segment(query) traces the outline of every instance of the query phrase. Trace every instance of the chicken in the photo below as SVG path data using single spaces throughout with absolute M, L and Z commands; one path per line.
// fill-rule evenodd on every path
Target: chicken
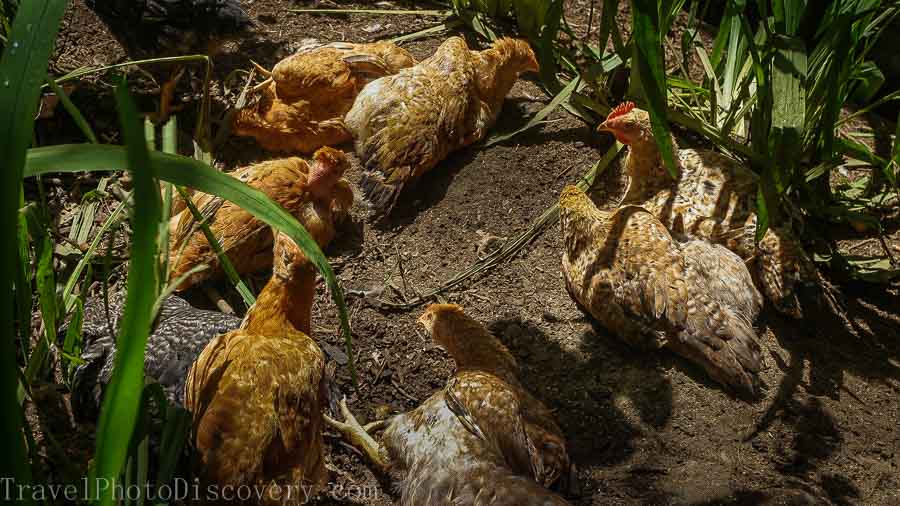
M 345 118 L 345 123 L 354 136 L 356 151 L 366 168 L 360 185 L 377 212 L 386 214 L 390 212 L 402 190 L 434 167 L 452 152 L 481 140 L 498 117 L 505 97 L 522 72 L 538 71 L 538 64 L 533 51 L 525 41 L 506 38 L 497 40 L 491 48 L 483 51 L 470 51 L 462 38 L 452 37 L 441 45 L 433 55 L 415 66 L 371 82 L 362 90 Z
M 200 53 L 210 55 L 217 53 L 224 42 L 249 33 L 253 24 L 238 0 L 86 0 L 87 6 L 96 13 L 132 59 L 182 56 Z M 170 77 L 161 87 L 160 119 L 164 120 L 169 114 L 175 87 L 183 72 L 184 67 L 176 63 L 171 69 Z
M 702 366 L 713 379 L 732 388 L 746 398 L 755 398 L 759 392 L 757 375 L 761 362 L 761 350 L 752 324 L 758 315 L 762 301 L 742 260 L 723 246 L 696 239 L 675 239 L 652 213 L 638 206 L 626 205 L 613 212 L 600 211 L 585 193 L 573 185 L 562 191 L 559 206 L 564 249 L 562 269 L 568 291 L 573 298 L 605 327 L 627 343 L 645 349 L 667 348 Z
M 350 134 L 344 126 L 343 119 L 362 87 L 373 79 L 392 74 L 416 63 L 407 51 L 390 42 L 383 41 L 367 44 L 357 44 L 340 42 L 325 45 L 310 43 L 276 65 L 265 82 L 254 89 L 261 90 L 261 97 L 255 104 L 240 111 L 234 120 L 235 134 L 254 137 L 266 150 L 309 153 L 323 146 L 333 146 L 351 140 Z
M 518 379 L 518 366 L 507 348 L 481 324 L 467 316 L 460 307 L 452 304 L 435 304 L 430 306 L 418 320 L 432 335 L 433 340 L 444 347 L 456 361 L 458 370 L 443 389 L 433 395 L 413 411 L 393 417 L 382 436 L 383 450 L 367 433 L 342 402 L 344 423 L 326 417 L 326 421 L 362 449 L 371 460 L 397 479 L 401 505 L 563 505 L 567 502 L 545 488 L 568 477 L 570 468 L 564 437 L 550 410 L 523 387 Z
M 815 267 L 790 229 L 786 227 L 771 227 L 757 245 L 755 238 L 757 224 L 756 207 L 758 176 L 731 158 L 708 150 L 678 149 L 674 139 L 679 175 L 677 180 L 673 181 L 661 162 L 657 144 L 652 132 L 649 115 L 629 102 L 618 106 L 598 128 L 613 133 L 619 141 L 630 147 L 624 165 L 630 180 L 623 204 L 641 205 L 658 217 L 670 230 L 723 244 L 742 258 L 754 262 L 752 269 L 759 286 L 778 311 L 797 318 L 802 317 L 803 312 L 797 293 L 801 286 L 814 286 L 819 278 Z
M 165 299 L 157 315 L 152 331 L 147 340 L 144 363 L 145 379 L 160 383 L 169 401 L 179 406 L 183 405 L 183 396 L 188 369 L 208 342 L 217 335 L 239 328 L 241 318 L 219 312 L 194 308 L 179 296 L 171 295 Z M 104 390 L 110 380 L 114 365 L 119 321 L 124 310 L 125 292 L 120 291 L 110 295 L 107 305 L 99 295 L 88 299 L 85 305 L 82 332 L 84 347 L 81 357 L 84 362 L 76 368 L 73 379 L 72 409 L 80 419 L 88 420 L 96 418 Z
M 252 187 L 263 192 L 299 220 L 309 211 L 311 202 L 318 198 L 330 199 L 330 206 L 338 221 L 346 215 L 353 202 L 353 192 L 348 183 L 341 178 L 349 163 L 343 152 L 325 147 L 315 153 L 311 167 L 303 160 L 295 157 L 264 162 L 238 170 L 231 175 Z M 270 228 L 237 205 L 212 195 L 200 193 L 192 197 L 193 202 L 204 217 L 208 217 L 210 228 L 239 274 L 253 273 L 272 266 L 272 233 Z M 202 263 L 208 264 L 212 268 L 190 274 L 177 288 L 182 291 L 204 281 L 223 275 L 217 256 L 196 223 L 190 209 L 185 209 L 170 220 L 170 248 L 169 252 L 170 280 L 175 280 Z
M 284 498 L 281 486 L 287 484 L 315 489 L 324 483 L 325 473 L 322 434 L 322 409 L 329 396 L 322 351 L 309 336 L 311 315 L 317 271 L 296 245 L 284 234 L 278 233 L 275 238 L 273 276 L 248 312 L 239 329 L 216 337 L 204 349 L 191 368 L 186 385 L 185 406 L 192 413 L 196 449 L 199 457 L 200 475 L 205 483 L 221 486 L 255 486 L 261 490 L 262 503 L 273 503 Z M 304 224 L 318 243 L 324 246 L 334 235 L 330 202 L 325 198 L 304 216 Z

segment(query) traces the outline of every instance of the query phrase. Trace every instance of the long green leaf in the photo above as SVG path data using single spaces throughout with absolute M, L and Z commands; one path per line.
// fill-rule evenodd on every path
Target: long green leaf
M 179 188 L 180 196 L 184 201 L 187 208 L 192 214 L 195 222 L 204 235 L 208 243 L 213 249 L 220 263 L 221 268 L 225 273 L 229 280 L 235 287 L 247 308 L 251 307 L 255 301 L 255 298 L 250 290 L 244 282 L 223 249 L 219 240 L 214 234 L 200 211 L 187 193 L 183 188 Z
M 47 84 L 57 96 L 62 104 L 73 120 L 85 136 L 89 142 L 97 143 L 98 139 L 86 119 L 62 88 L 54 79 L 48 79 Z
M 550 103 L 533 116 L 524 126 L 512 132 L 494 136 L 484 143 L 484 147 L 488 147 L 507 140 L 535 126 L 540 123 L 555 110 L 558 106 L 569 98 L 580 82 L 579 78 L 573 80 L 569 83 L 552 99 Z
M 56 290 L 55 273 L 53 263 L 54 244 L 44 222 L 34 228 L 43 228 L 35 234 L 36 243 L 36 262 L 35 283 L 37 288 L 40 311 L 44 328 L 44 332 L 37 347 L 29 358 L 25 374 L 26 381 L 30 387 L 44 368 L 51 344 L 55 339 L 57 317 Z
M 438 16 L 442 17 L 449 16 L 453 12 L 445 10 L 399 10 L 377 9 L 327 9 L 310 8 L 306 9 L 288 9 L 288 12 L 318 14 L 337 14 L 341 15 L 350 14 L 390 15 L 405 15 L 428 16 Z
M 31 312 L 32 308 L 31 285 L 31 263 L 30 246 L 26 214 L 27 210 L 24 205 L 24 195 L 20 184 L 20 209 L 17 215 L 17 245 L 18 249 L 17 272 L 15 283 L 15 289 L 18 326 L 18 334 L 24 356 L 28 356 L 31 336 Z
M 47 65 L 54 45 L 59 24 L 66 7 L 66 0 L 32 1 L 20 2 L 0 63 L 0 114 L 3 120 L 0 130 L 0 159 L 4 160 L 3 192 L 0 196 L 0 227 L 7 238 L 15 237 L 18 219 L 17 211 L 20 200 L 21 180 L 26 150 L 32 142 L 32 128 L 37 109 L 41 85 L 46 77 Z M 0 432 L 6 437 L 5 454 L 0 465 L 0 476 L 13 478 L 17 485 L 28 486 L 31 481 L 31 470 L 27 461 L 23 430 L 23 415 L 17 400 L 18 376 L 16 358 L 14 318 L 14 281 L 17 275 L 16 261 L 18 254 L 16 240 L 3 240 L 3 262 L 0 291 L 0 405 Z M 25 504 L 32 504 L 30 497 L 26 497 Z
M 342 329 L 348 349 L 352 349 L 352 339 L 348 316 L 341 289 L 326 258 L 317 244 L 297 220 L 261 192 L 230 176 L 222 173 L 199 161 L 177 155 L 155 152 L 151 152 L 149 156 L 161 179 L 177 185 L 190 187 L 205 193 L 216 195 L 232 202 L 274 228 L 287 234 L 301 249 L 322 274 L 337 306 Z M 107 170 L 112 167 L 130 168 L 127 162 L 124 149 L 119 146 L 82 144 L 78 145 L 62 145 L 29 149 L 25 172 L 27 176 L 51 172 L 69 172 Z M 355 378 L 354 354 L 349 353 L 351 374 Z
M 632 0 L 632 11 L 635 45 L 634 43 L 635 55 L 632 62 L 636 67 L 638 79 L 645 97 L 651 118 L 652 130 L 659 146 L 660 154 L 672 178 L 677 178 L 677 171 L 670 131 L 667 119 L 667 107 L 666 82 L 664 60 L 659 33 L 658 4 L 651 0 Z
M 128 93 L 127 85 L 123 79 L 115 92 L 123 136 L 126 142 L 127 162 L 133 173 L 135 206 L 132 221 L 133 233 L 127 283 L 127 295 L 118 336 L 114 370 L 107 388 L 98 422 L 95 459 L 97 479 L 113 483 L 119 476 L 125 463 L 129 446 L 140 409 L 143 386 L 144 353 L 152 322 L 152 308 L 157 296 L 157 241 L 158 225 L 161 219 L 158 187 L 136 108 Z M 100 505 L 113 504 L 113 488 L 102 488 L 97 491 Z
M 770 153 L 777 166 L 766 168 L 774 171 L 774 181 L 781 185 L 798 175 L 797 164 L 801 155 L 803 132 L 806 119 L 806 99 L 807 57 L 803 41 L 796 37 L 775 36 L 771 39 L 776 49 L 772 66 L 772 85 L 773 103 L 771 115 L 770 146 Z M 777 216 L 777 206 L 770 202 L 770 216 Z

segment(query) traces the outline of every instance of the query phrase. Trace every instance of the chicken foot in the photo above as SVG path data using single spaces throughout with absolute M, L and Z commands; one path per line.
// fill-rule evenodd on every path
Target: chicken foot
M 266 78 L 264 81 L 254 86 L 250 91 L 255 94 L 266 88 L 273 80 L 272 76 L 272 72 L 267 69 L 263 67 L 255 61 L 251 60 L 251 62 L 255 68 L 260 74 Z
M 340 408 L 345 421 L 341 422 L 331 418 L 327 415 L 323 414 L 326 424 L 337 430 L 352 445 L 364 453 L 367 458 L 383 470 L 387 468 L 389 464 L 382 451 L 381 445 L 375 441 L 369 433 L 369 431 L 378 429 L 387 424 L 385 420 L 376 421 L 362 426 L 348 408 L 346 402 L 346 396 L 340 402 Z
M 184 74 L 186 70 L 184 66 L 179 66 L 171 72 L 169 79 L 160 86 L 160 106 L 159 111 L 156 116 L 157 123 L 162 124 L 169 118 L 172 113 L 180 110 L 182 106 L 177 106 L 172 104 L 177 86 Z

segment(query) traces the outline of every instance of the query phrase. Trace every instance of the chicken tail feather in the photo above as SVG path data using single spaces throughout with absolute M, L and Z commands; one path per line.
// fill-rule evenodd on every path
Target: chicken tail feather
M 361 188 L 366 199 L 377 214 L 386 215 L 390 213 L 403 189 L 407 177 L 395 177 L 399 172 L 409 172 L 409 168 L 395 168 L 390 178 L 386 179 L 381 172 L 367 171 L 363 173 L 360 183 Z

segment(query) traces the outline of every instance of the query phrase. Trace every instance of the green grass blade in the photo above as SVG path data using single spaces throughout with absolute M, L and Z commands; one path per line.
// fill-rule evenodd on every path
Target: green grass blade
M 45 229 L 39 232 L 35 230 L 32 231 L 36 239 L 36 255 L 37 261 L 35 277 L 40 311 L 44 328 L 42 338 L 29 358 L 25 374 L 27 385 L 32 385 L 44 368 L 51 344 L 56 337 L 57 314 L 55 273 L 53 263 L 54 242 L 49 234 Z M 44 228 L 42 223 L 39 228 Z
M 77 297 L 72 294 L 81 274 L 93 258 L 97 249 L 108 230 L 119 221 L 126 206 L 126 202 L 121 202 L 112 212 L 94 236 L 91 243 L 86 251 L 73 270 L 63 290 L 63 301 L 65 312 L 71 311 Z
M 20 208 L 17 214 L 17 224 L 16 231 L 18 251 L 17 260 L 17 270 L 15 284 L 18 335 L 22 349 L 23 356 L 28 356 L 30 352 L 32 297 L 31 298 L 32 288 L 31 284 L 32 278 L 30 244 L 26 214 L 27 210 L 24 206 L 24 195 L 20 185 Z
M 37 111 L 41 85 L 46 78 L 47 66 L 55 41 L 59 23 L 66 7 L 66 0 L 24 1 L 19 6 L 0 63 L 0 117 L 4 118 L 0 131 L 0 157 L 4 162 L 3 172 L 6 179 L 2 185 L 3 193 L 0 197 L 0 228 L 8 238 L 14 237 L 18 219 L 17 213 L 20 201 L 21 179 L 27 149 L 32 142 L 33 124 Z M 0 432 L 6 437 L 5 454 L 0 465 L 0 476 L 12 478 L 17 485 L 28 486 L 31 482 L 31 472 L 24 443 L 22 411 L 17 402 L 18 378 L 16 355 L 14 320 L 14 281 L 17 275 L 16 259 L 18 255 L 16 240 L 5 240 L 4 245 L 0 293 L 0 399 Z M 28 496 L 24 504 L 32 504 Z
M 65 109 L 69 114 L 77 126 L 91 143 L 98 143 L 98 140 L 93 130 L 85 118 L 59 84 L 53 79 L 48 79 L 47 84 L 57 96 Z
M 115 91 L 123 135 L 126 142 L 128 164 L 133 173 L 135 206 L 132 221 L 133 233 L 127 283 L 127 296 L 118 337 L 115 367 L 105 395 L 98 423 L 95 459 L 97 480 L 117 480 L 125 463 L 130 442 L 139 413 L 142 398 L 144 353 L 152 321 L 151 309 L 157 296 L 157 235 L 160 216 L 159 192 L 136 108 L 128 93 L 127 84 L 123 81 Z M 113 503 L 112 489 L 98 490 L 100 506 Z
M 159 484 L 168 484 L 174 476 L 177 465 L 191 428 L 191 414 L 186 409 L 168 403 L 161 386 L 157 383 L 151 383 L 145 389 L 145 396 L 157 403 L 158 412 L 163 414 L 164 418 L 160 439 L 158 459 L 156 470 L 155 482 Z
M 772 91 L 773 101 L 770 137 L 770 154 L 777 164 L 776 181 L 788 181 L 798 174 L 796 165 L 801 155 L 803 132 L 806 119 L 806 100 L 807 58 L 804 42 L 798 37 L 775 36 L 771 39 L 776 49 L 772 66 Z
M 376 9 L 324 9 L 310 8 L 308 9 L 288 9 L 288 12 L 300 13 L 323 14 L 360 14 L 383 15 L 408 15 L 445 17 L 451 15 L 453 11 L 443 10 L 398 10 Z
M 68 363 L 64 369 L 64 379 L 67 385 L 70 385 L 71 379 L 76 366 L 84 362 L 80 359 L 81 355 L 83 340 L 82 331 L 85 290 L 81 294 L 76 300 L 75 306 L 68 324 L 64 340 L 62 352 Z
M 601 53 L 604 53 L 612 31 L 616 26 L 615 16 L 618 11 L 619 0 L 603 0 L 603 7 L 601 12 L 600 31 L 598 42 L 598 48 Z M 619 52 L 615 45 L 614 49 Z M 620 56 L 626 56 L 620 53 Z
M 198 55 L 190 55 L 170 57 L 155 58 L 140 60 L 133 60 L 111 65 L 91 68 L 89 67 L 83 67 L 75 70 L 56 79 L 56 83 L 59 84 L 88 75 L 131 66 L 138 66 L 146 64 L 197 62 L 209 62 L 209 56 L 197 54 Z
M 632 0 L 632 12 L 634 32 L 634 47 L 635 55 L 631 63 L 636 67 L 638 79 L 644 95 L 651 118 L 653 132 L 659 146 L 661 156 L 666 167 L 673 178 L 677 177 L 677 171 L 670 131 L 667 119 L 667 105 L 665 67 L 659 32 L 658 7 L 656 2 L 649 0 Z
M 896 126 L 895 135 L 892 150 L 892 154 L 891 163 L 886 166 L 885 171 L 886 176 L 893 186 L 897 187 L 900 176 L 900 114 L 898 114 L 898 120 Z
M 200 228 L 206 239 L 215 252 L 222 268 L 229 280 L 234 286 L 242 298 L 247 308 L 253 305 L 255 298 L 250 290 L 240 277 L 238 273 L 222 247 L 220 242 L 211 230 L 207 221 L 184 189 L 178 188 L 181 197 L 192 214 L 196 225 Z
M 484 147 L 488 147 L 498 143 L 503 142 L 535 126 L 540 123 L 554 111 L 558 106 L 569 98 L 580 82 L 580 78 L 576 78 L 571 81 L 552 99 L 550 103 L 533 116 L 524 126 L 512 132 L 494 136 L 484 143 Z
M 439 24 L 409 33 L 397 36 L 389 39 L 392 42 L 398 44 L 404 42 L 408 42 L 433 36 L 443 32 L 457 28 L 463 25 L 462 20 L 455 18 L 451 18 Z
M 168 279 L 170 266 L 168 264 L 170 244 L 169 231 L 169 221 L 171 217 L 171 206 L 173 195 L 173 185 L 170 183 L 162 183 L 162 203 L 161 214 L 163 218 L 159 225 L 160 263 L 159 274 L 160 290 L 164 289 Z M 163 126 L 162 151 L 171 154 L 177 154 L 177 118 L 173 115 Z
M 152 151 L 150 158 L 160 178 L 177 185 L 190 187 L 203 192 L 219 196 L 236 204 L 262 221 L 291 237 L 322 274 L 338 309 L 341 326 L 348 348 L 352 348 L 352 337 L 343 293 L 326 258 L 317 244 L 297 220 L 265 195 L 230 176 L 222 173 L 201 162 L 185 157 Z M 130 168 L 125 155 L 125 150 L 120 146 L 82 144 L 78 145 L 61 145 L 29 149 L 25 172 L 27 176 L 50 172 L 69 172 L 107 170 L 112 167 Z M 353 353 L 349 353 L 351 374 L 355 379 L 355 366 Z

